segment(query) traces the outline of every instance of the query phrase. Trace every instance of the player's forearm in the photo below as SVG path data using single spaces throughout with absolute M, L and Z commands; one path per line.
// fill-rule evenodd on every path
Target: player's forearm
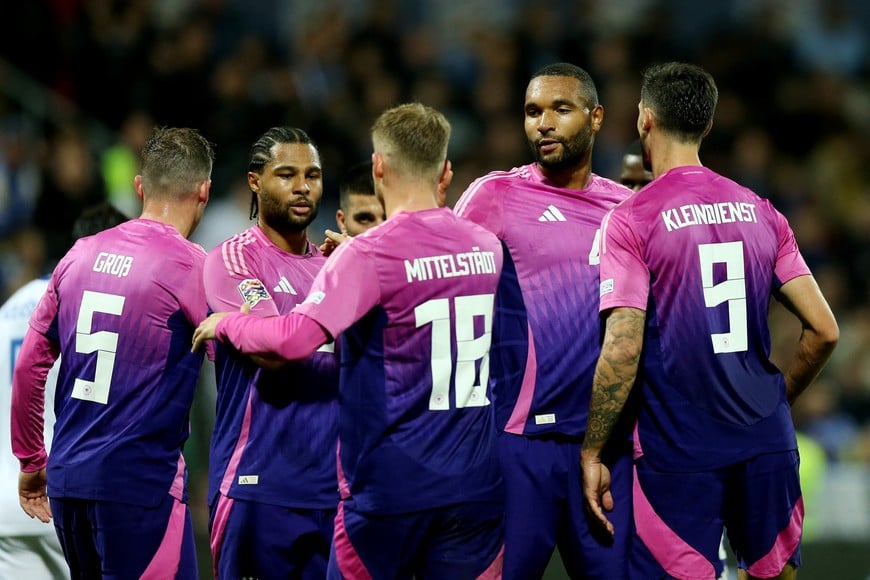
M 216 329 L 217 338 L 224 342 L 229 342 L 245 355 L 277 355 L 287 360 L 302 360 L 311 356 L 321 346 L 330 339 L 321 326 L 307 316 L 292 313 L 287 315 L 264 318 L 245 315 L 232 315 L 221 320 Z
M 44 421 L 45 387 L 48 373 L 59 355 L 57 346 L 46 337 L 30 329 L 24 338 L 14 370 L 11 400 L 11 436 L 13 453 L 19 460 L 21 470 L 27 472 L 37 471 L 46 467 L 47 457 L 44 442 Z
M 793 403 L 802 392 L 808 387 L 821 371 L 830 357 L 838 341 L 838 333 L 827 333 L 823 334 L 809 328 L 804 328 L 793 358 L 785 372 L 786 391 L 789 404 Z
M 583 446 L 584 452 L 599 456 L 610 437 L 624 408 L 636 378 L 642 348 L 645 312 L 630 308 L 617 308 L 612 311 L 607 319 L 604 343 L 594 374 L 590 406 Z

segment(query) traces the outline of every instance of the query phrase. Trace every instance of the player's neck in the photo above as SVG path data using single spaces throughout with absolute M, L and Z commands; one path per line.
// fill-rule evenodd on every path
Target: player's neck
M 300 231 L 282 232 L 275 229 L 264 223 L 260 220 L 257 225 L 270 241 L 278 247 L 287 252 L 296 255 L 303 255 L 307 252 L 308 248 L 307 228 Z
M 196 224 L 195 209 L 180 205 L 176 202 L 148 201 L 143 204 L 143 208 L 140 218 L 160 222 L 169 225 L 178 231 L 183 237 L 187 238 L 191 235 Z
M 654 177 L 658 177 L 668 171 L 677 167 L 692 166 L 703 166 L 698 155 L 698 146 L 695 144 L 686 144 L 671 140 L 663 140 L 659 143 L 655 144 L 651 151 L 652 169 Z
M 542 175 L 551 183 L 555 186 L 563 189 L 580 190 L 585 189 L 588 184 L 591 174 L 591 166 L 587 161 L 573 166 L 561 168 L 545 167 L 538 163 L 538 167 Z
M 437 189 L 430 187 L 419 187 L 409 186 L 405 188 L 400 187 L 394 192 L 385 191 L 383 197 L 385 212 L 387 218 L 401 211 L 411 212 L 437 208 L 438 207 L 437 196 Z

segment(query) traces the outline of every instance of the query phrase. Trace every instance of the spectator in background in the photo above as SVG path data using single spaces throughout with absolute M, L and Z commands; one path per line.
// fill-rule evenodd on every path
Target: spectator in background
M 140 163 L 140 153 L 154 126 L 153 120 L 148 113 L 140 110 L 129 114 L 122 123 L 118 141 L 103 151 L 100 160 L 100 170 L 109 201 L 122 212 L 136 216 L 141 210 L 141 202 L 137 197 L 133 186 L 134 178 L 139 173 Z
M 34 225 L 41 229 L 45 237 L 46 257 L 50 265 L 56 263 L 64 254 L 69 246 L 72 225 L 76 218 L 85 208 L 105 200 L 105 189 L 91 148 L 81 130 L 71 125 L 60 130 L 51 140 L 47 156 L 47 164 L 42 182 L 43 186 L 34 215 Z

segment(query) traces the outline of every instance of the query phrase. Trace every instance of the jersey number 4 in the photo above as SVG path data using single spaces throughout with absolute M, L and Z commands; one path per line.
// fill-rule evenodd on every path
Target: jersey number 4
M 96 312 L 118 316 L 122 313 L 126 297 L 117 295 L 90 291 L 84 291 L 77 320 L 75 351 L 84 354 L 97 353 L 94 377 L 92 381 L 76 378 L 71 397 L 107 405 L 118 342 L 118 333 L 109 331 L 92 332 L 93 317 Z
M 725 333 L 711 334 L 712 344 L 714 353 L 727 353 L 742 352 L 748 350 L 747 307 L 744 259 L 742 241 L 733 242 L 702 244 L 698 245 L 704 299 L 706 307 L 713 308 L 727 301 L 730 331 Z M 718 284 L 714 283 L 714 264 L 724 264 L 726 269 L 726 279 Z
M 416 328 L 431 324 L 431 361 L 432 389 L 429 401 L 429 410 L 450 410 L 450 385 L 453 368 L 451 327 L 455 328 L 456 364 L 454 381 L 456 408 L 485 406 L 490 404 L 486 392 L 489 375 L 489 357 L 493 316 L 494 294 L 482 294 L 454 297 L 454 315 L 451 320 L 450 299 L 445 298 L 429 300 L 415 308 Z M 481 334 L 475 337 L 475 320 L 480 320 Z

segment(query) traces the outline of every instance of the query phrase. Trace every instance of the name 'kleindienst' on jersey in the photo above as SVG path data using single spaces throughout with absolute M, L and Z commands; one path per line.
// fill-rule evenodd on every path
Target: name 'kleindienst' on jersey
M 744 202 L 722 202 L 711 204 L 688 204 L 666 210 L 661 213 L 663 221 L 669 232 L 674 230 L 696 225 L 716 225 L 737 222 L 748 222 L 757 223 L 755 204 Z
M 421 281 L 471 275 L 492 274 L 496 273 L 496 265 L 493 251 L 481 251 L 476 245 L 470 252 L 423 257 L 404 261 L 405 268 L 408 282 Z
M 92 268 L 94 272 L 110 274 L 119 277 L 126 277 L 130 272 L 133 261 L 133 257 L 105 252 L 99 252 Z

